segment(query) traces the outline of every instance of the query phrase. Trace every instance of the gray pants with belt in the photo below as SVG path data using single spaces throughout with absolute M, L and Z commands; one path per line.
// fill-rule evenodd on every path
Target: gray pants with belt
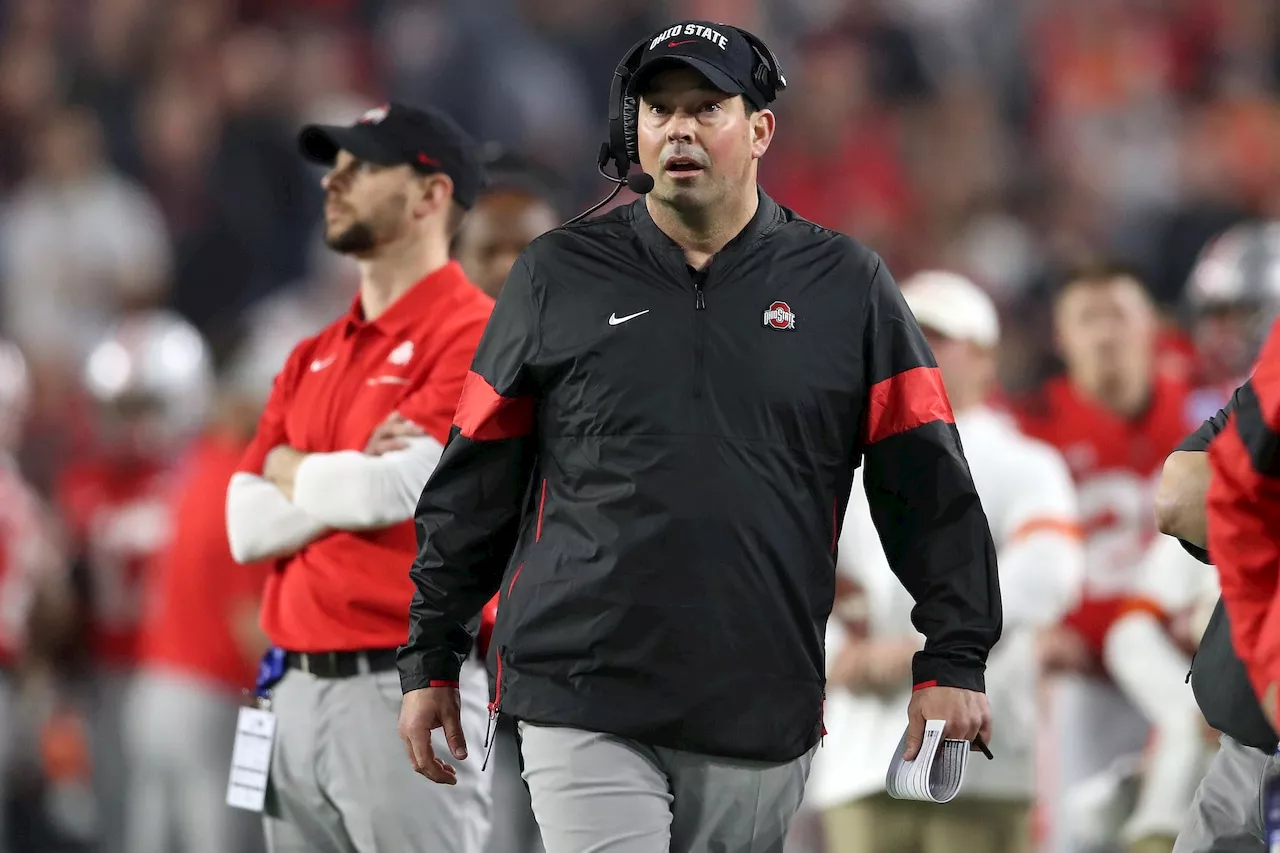
M 1280 773 L 1280 759 L 1257 749 L 1247 747 L 1224 734 L 1221 744 L 1197 790 L 1190 813 L 1176 841 L 1173 853 L 1266 853 L 1267 847 L 1264 841 L 1262 792 L 1265 781 Z
M 487 714 L 487 683 L 482 666 L 468 659 L 461 673 L 462 726 L 472 754 L 465 761 L 448 760 L 458 769 L 456 786 L 437 785 L 414 772 L 396 728 L 402 696 L 397 671 L 383 671 L 325 680 L 292 668 L 272 690 L 272 711 L 278 716 L 264 823 L 269 853 L 481 853 L 489 832 L 490 776 L 480 771 Z M 441 729 L 433 731 L 432 743 L 437 755 L 450 756 Z
M 623 738 L 564 727 L 548 727 L 519 723 L 524 772 L 546 853 L 782 853 L 791 820 L 801 802 L 814 750 L 792 761 L 781 764 L 716 758 L 672 749 L 648 747 Z

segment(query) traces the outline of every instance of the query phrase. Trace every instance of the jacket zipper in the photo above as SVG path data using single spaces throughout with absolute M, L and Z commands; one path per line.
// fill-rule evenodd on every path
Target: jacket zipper
M 702 383 L 704 348 L 704 337 L 702 313 L 706 308 L 704 291 L 702 282 L 694 281 L 696 321 L 695 319 L 694 379 L 693 396 L 696 400 L 702 397 Z
M 496 673 L 494 699 L 488 705 L 489 717 L 484 744 L 485 756 L 481 769 L 485 770 L 493 744 L 493 731 L 500 708 L 503 685 L 503 656 L 505 649 L 500 647 L 496 656 Z M 535 533 L 535 542 L 539 541 L 542 533 L 547 487 L 547 478 L 542 479 Z M 507 596 L 508 601 L 524 566 L 523 562 L 517 566 L 508 585 Z
M 503 683 L 503 653 L 506 649 L 500 648 L 496 657 L 497 662 L 496 669 L 496 678 L 495 695 L 493 700 L 489 705 L 490 716 L 491 720 L 495 718 L 500 706 Z
M 828 731 L 825 725 L 825 700 L 826 696 L 825 685 L 822 691 L 822 696 L 820 708 L 820 745 L 824 744 L 826 735 Z
M 503 654 L 506 649 L 499 647 L 496 657 L 496 682 L 494 699 L 488 705 L 489 715 L 484 744 L 485 753 L 481 769 L 482 773 L 486 768 L 495 741 L 494 730 L 496 719 L 499 709 L 503 684 Z M 512 585 L 516 579 L 513 577 Z M 519 568 L 516 574 L 518 576 Z

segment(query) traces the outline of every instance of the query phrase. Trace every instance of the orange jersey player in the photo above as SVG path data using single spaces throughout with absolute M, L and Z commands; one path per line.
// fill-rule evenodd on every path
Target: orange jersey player
M 1106 771 L 1117 756 L 1142 753 L 1149 733 L 1157 747 L 1145 756 L 1159 770 L 1146 775 L 1138 803 L 1123 830 L 1124 841 L 1171 845 L 1198 778 L 1198 712 L 1183 682 L 1190 658 L 1169 636 L 1162 606 L 1146 594 L 1145 571 L 1156 536 L 1153 499 L 1162 462 L 1186 434 L 1187 387 L 1156 370 L 1156 311 L 1139 278 L 1121 267 L 1104 266 L 1076 272 L 1055 295 L 1054 335 L 1067 371 L 1015 410 L 1023 431 L 1057 447 L 1065 458 L 1077 486 L 1086 539 L 1086 566 L 1082 599 L 1061 625 L 1041 637 L 1043 665 L 1053 674 L 1047 686 L 1051 733 L 1042 762 L 1043 806 L 1050 851 L 1070 851 L 1082 844 L 1119 840 L 1096 837 L 1104 831 L 1072 812 L 1078 786 Z

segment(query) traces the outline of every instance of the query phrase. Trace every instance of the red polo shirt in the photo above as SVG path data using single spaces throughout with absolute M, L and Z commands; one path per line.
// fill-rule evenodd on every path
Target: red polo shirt
M 465 377 L 494 301 L 469 282 L 456 262 L 451 262 L 413 286 L 374 321 L 364 321 L 358 296 L 349 313 L 295 348 L 276 381 L 255 437 L 238 470 L 260 475 L 268 452 L 282 443 L 307 453 L 363 450 L 374 428 L 393 411 L 416 423 L 442 444 L 446 442 Z M 311 652 L 394 647 L 406 641 L 412 585 L 407 573 L 418 549 L 412 520 L 388 528 L 359 532 L 333 531 L 277 564 L 265 587 L 261 624 L 275 646 Z

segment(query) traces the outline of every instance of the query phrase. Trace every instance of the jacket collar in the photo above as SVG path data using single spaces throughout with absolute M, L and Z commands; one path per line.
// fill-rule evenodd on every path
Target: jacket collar
M 748 224 L 715 255 L 712 262 L 723 266 L 731 258 L 748 249 L 760 239 L 772 232 L 782 221 L 781 208 L 757 185 L 758 203 L 757 210 Z M 645 243 L 663 255 L 676 254 L 683 266 L 684 250 L 659 228 L 650 215 L 645 200 L 642 196 L 630 205 L 631 216 L 634 227 Z

